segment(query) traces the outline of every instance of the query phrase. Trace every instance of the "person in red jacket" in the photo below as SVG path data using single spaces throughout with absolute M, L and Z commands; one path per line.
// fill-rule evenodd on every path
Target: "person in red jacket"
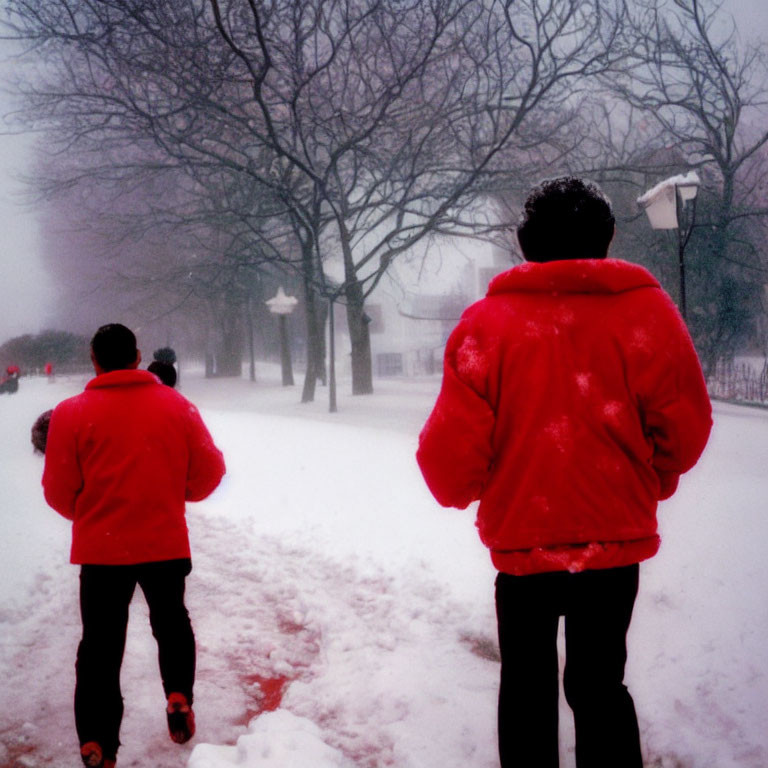
M 170 735 L 175 742 L 184 743 L 194 734 L 193 693 L 195 666 L 195 639 L 184 601 L 185 577 L 192 571 L 185 514 L 185 501 L 203 500 L 216 488 L 225 472 L 224 460 L 195 407 L 175 390 L 162 384 L 153 373 L 136 369 L 141 359 L 134 334 L 122 324 L 101 326 L 90 343 L 95 376 L 81 394 L 59 403 L 50 419 L 42 484 L 48 505 L 73 522 L 71 562 L 80 565 L 80 600 L 83 631 L 76 662 L 75 719 L 84 764 L 93 768 L 114 768 L 123 709 L 119 678 L 127 630 L 128 608 L 137 583 L 147 599 L 152 630 L 156 639 Z
M 623 682 L 627 632 L 638 587 L 638 563 L 654 555 L 659 547 L 656 505 L 675 491 L 679 476 L 694 465 L 704 448 L 711 428 L 711 407 L 698 358 L 682 318 L 655 278 L 641 266 L 606 257 L 615 227 L 610 205 L 598 187 L 571 176 L 544 182 L 529 195 L 517 235 L 526 262 L 494 278 L 486 297 L 468 308 L 447 341 L 442 388 L 420 436 L 417 460 L 430 490 L 441 505 L 462 508 L 479 499 L 476 526 L 497 570 L 496 602 L 501 659 L 498 732 L 501 766 L 552 768 L 558 765 L 558 657 L 556 643 L 559 616 L 565 616 L 565 695 L 574 715 L 577 767 L 642 768 L 641 749 L 633 700 Z

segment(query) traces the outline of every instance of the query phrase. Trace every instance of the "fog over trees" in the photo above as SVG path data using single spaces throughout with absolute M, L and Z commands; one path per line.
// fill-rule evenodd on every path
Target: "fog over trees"
M 707 370 L 748 346 L 765 350 L 766 200 L 766 50 L 762 43 L 737 37 L 731 17 L 712 0 L 427 0 L 301 0 L 6 0 L 4 33 L 24 46 L 16 89 L 23 101 L 16 123 L 41 135 L 33 184 L 44 218 L 45 254 L 65 307 L 94 306 L 91 326 L 103 320 L 104 307 L 210 361 L 218 374 L 240 374 L 242 358 L 267 353 L 277 342 L 264 302 L 281 285 L 302 299 L 295 325 L 307 357 L 302 399 L 311 400 L 326 374 L 325 326 L 330 301 L 344 306 L 351 345 L 353 394 L 373 392 L 371 348 L 366 302 L 394 262 L 428 240 L 458 234 L 507 239 L 526 189 L 543 177 L 576 172 L 600 182 L 614 202 L 619 227 L 612 255 L 648 265 L 676 297 L 678 276 L 669 237 L 651 230 L 634 200 L 663 177 L 695 169 L 702 179 L 697 219 L 689 246 L 689 324 Z

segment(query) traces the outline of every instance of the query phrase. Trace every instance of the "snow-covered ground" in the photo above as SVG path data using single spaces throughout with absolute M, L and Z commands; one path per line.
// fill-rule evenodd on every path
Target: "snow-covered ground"
M 327 768 L 338 766 L 416 768 L 495 768 L 495 712 L 498 669 L 493 601 L 494 572 L 474 530 L 472 512 L 440 509 L 425 490 L 413 458 L 418 432 L 436 394 L 439 379 L 379 382 L 376 396 L 352 399 L 341 386 L 339 414 L 328 414 L 323 388 L 315 405 L 298 404 L 298 390 L 278 387 L 274 369 L 264 368 L 258 381 L 208 381 L 185 371 L 181 391 L 198 404 L 229 464 L 226 480 L 211 498 L 188 509 L 195 569 L 188 581 L 188 603 L 198 638 L 197 737 L 181 748 L 168 740 L 154 648 L 141 592 L 134 598 L 122 679 L 126 707 L 118 765 L 145 768 Z M 630 636 L 628 679 L 639 713 L 647 766 L 662 768 L 764 768 L 768 763 L 768 641 L 768 558 L 765 553 L 768 530 L 768 411 L 718 404 L 712 440 L 703 459 L 659 511 L 664 542 L 660 554 L 641 568 L 641 587 Z M 85 379 L 22 380 L 18 395 L 0 397 L 0 499 L 0 768 L 80 766 L 71 708 L 75 653 L 79 634 L 77 568 L 68 564 L 69 524 L 46 507 L 39 486 L 42 458 L 32 453 L 28 430 L 39 413 L 82 388 Z M 573 767 L 572 734 L 566 707 L 562 707 L 562 767 Z

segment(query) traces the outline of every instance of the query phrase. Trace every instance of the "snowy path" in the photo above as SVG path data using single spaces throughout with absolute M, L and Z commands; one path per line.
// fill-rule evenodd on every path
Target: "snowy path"
M 497 677 L 492 596 L 493 570 L 475 536 L 470 513 L 439 509 L 425 492 L 412 458 L 416 435 L 437 382 L 389 384 L 378 397 L 342 401 L 342 414 L 327 416 L 323 402 L 309 408 L 295 404 L 296 392 L 229 381 L 218 387 L 190 378 L 183 391 L 199 404 L 228 460 L 229 475 L 214 497 L 189 509 L 194 568 L 188 583 L 188 603 L 198 637 L 197 746 L 188 767 L 348 768 L 495 768 L 495 702 Z M 629 681 L 639 710 L 648 768 L 764 768 L 768 763 L 767 683 L 768 567 L 764 552 L 768 520 L 768 413 L 718 404 L 715 434 L 706 455 L 661 514 L 664 543 L 660 555 L 642 567 L 641 589 L 630 638 Z M 25 380 L 17 397 L 0 399 L 2 480 L 0 630 L 0 768 L 78 768 L 71 699 L 78 634 L 77 569 L 68 564 L 68 524 L 46 508 L 38 488 L 42 460 L 29 451 L 28 427 L 40 411 L 81 388 L 82 381 L 60 381 L 55 385 Z M 123 675 L 126 708 L 118 766 L 184 768 L 194 749 L 170 744 L 165 729 L 162 695 L 144 601 L 138 594 L 133 603 Z M 280 707 L 256 719 L 240 750 L 206 745 L 235 745 L 253 714 Z M 564 768 L 573 766 L 567 714 L 563 711 Z

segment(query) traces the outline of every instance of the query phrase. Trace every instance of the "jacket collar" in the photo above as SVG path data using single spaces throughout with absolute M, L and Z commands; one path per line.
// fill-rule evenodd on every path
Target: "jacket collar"
M 528 262 L 518 265 L 494 278 L 489 285 L 488 296 L 512 292 L 535 293 L 539 292 L 588 293 L 617 293 L 647 287 L 660 288 L 656 278 L 644 268 L 639 265 L 616 259 L 580 259 L 578 260 L 559 260 L 543 263 Z
M 101 374 L 90 380 L 86 385 L 86 390 L 121 386 L 159 384 L 158 380 L 150 371 L 135 369 L 121 369 Z

